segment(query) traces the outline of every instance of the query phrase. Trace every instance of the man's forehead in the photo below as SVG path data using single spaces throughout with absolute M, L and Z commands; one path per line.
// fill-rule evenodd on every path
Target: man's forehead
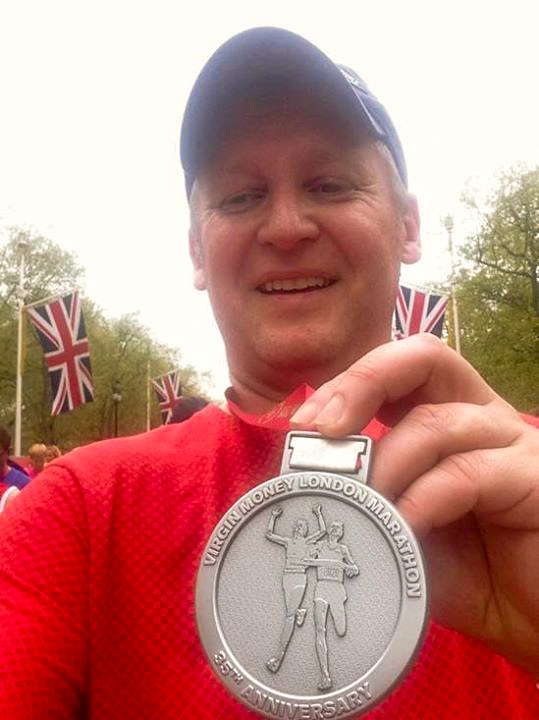
M 307 96 L 299 97 L 292 103 L 285 97 L 274 97 L 257 101 L 248 99 L 231 107 L 207 140 L 205 164 L 211 164 L 224 154 L 230 155 L 229 149 L 233 147 L 233 154 L 240 152 L 242 147 L 256 149 L 256 144 L 269 140 L 281 141 L 294 136 L 302 146 L 308 147 L 312 159 L 321 162 L 328 162 L 335 158 L 335 151 L 339 148 L 360 144 L 371 137 L 368 129 L 357 123 L 352 127 L 334 114 L 327 113 L 327 109 Z M 236 168 L 233 157 L 226 167 L 233 172 Z
M 234 101 L 229 103 L 223 108 L 220 120 L 220 124 L 223 129 L 227 129 L 248 123 L 253 126 L 270 123 L 276 126 L 292 124 L 294 120 L 299 123 L 305 123 L 309 120 L 311 125 L 316 125 L 328 130 L 355 136 L 359 133 L 366 134 L 368 130 L 366 124 L 358 122 L 356 118 L 352 119 L 344 112 L 339 112 L 332 103 L 317 94 L 313 94 L 300 87 L 290 86 L 285 85 L 281 88 L 276 88 L 268 92 L 240 96 Z

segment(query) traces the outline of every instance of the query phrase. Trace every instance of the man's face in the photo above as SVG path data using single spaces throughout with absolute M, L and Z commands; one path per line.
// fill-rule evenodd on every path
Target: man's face
M 298 538 L 306 536 L 308 531 L 308 525 L 306 521 L 300 518 L 295 524 L 294 529 L 294 537 Z
M 344 532 L 344 528 L 342 522 L 336 521 L 331 523 L 327 531 L 328 536 L 332 539 L 336 541 L 340 540 L 342 537 Z
M 246 113 L 224 137 L 196 181 L 193 200 L 195 220 L 190 238 L 195 270 L 195 285 L 208 290 L 214 313 L 225 341 L 232 376 L 287 390 L 302 379 L 316 385 L 343 370 L 361 355 L 388 339 L 401 260 L 416 260 L 417 237 L 410 238 L 410 221 L 396 200 L 387 159 L 370 138 L 351 138 L 321 120 L 298 100 L 293 107 L 274 107 L 263 115 Z

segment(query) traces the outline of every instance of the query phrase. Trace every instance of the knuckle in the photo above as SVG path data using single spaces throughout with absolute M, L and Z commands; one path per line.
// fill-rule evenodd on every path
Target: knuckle
M 434 367 L 440 362 L 439 357 L 441 355 L 447 355 L 447 353 L 451 352 L 443 341 L 432 333 L 421 333 L 411 336 L 411 339 L 417 348 L 416 352 L 420 354 L 423 359 L 428 359 L 430 364 Z
M 441 338 L 437 336 L 432 333 L 426 332 L 428 333 L 421 333 L 420 338 L 421 342 L 423 342 L 425 346 L 431 349 L 436 352 L 444 351 L 448 348 Z
M 417 406 L 410 411 L 408 415 L 408 422 L 415 426 L 422 432 L 439 435 L 445 434 L 451 425 L 453 418 L 453 411 L 446 406 L 433 404 L 423 404 Z
M 457 439 L 464 439 L 472 433 L 480 433 L 487 430 L 496 431 L 497 425 L 495 427 L 492 419 L 483 407 L 462 403 L 450 403 L 430 404 L 426 403 L 417 406 L 411 410 L 408 416 L 411 423 L 427 433 L 441 437 L 451 437 L 454 443 Z
M 411 492 L 405 491 L 398 499 L 399 508 L 409 522 L 413 522 L 414 519 L 420 517 L 423 513 L 422 509 L 419 502 Z
M 365 357 L 359 362 L 351 366 L 348 371 L 348 376 L 365 384 L 371 384 L 379 382 L 380 378 L 380 372 L 375 362 Z
M 444 469 L 450 476 L 459 478 L 461 490 L 465 489 L 462 486 L 463 482 L 469 485 L 469 490 L 473 491 L 477 485 L 477 479 L 486 472 L 485 454 L 481 452 L 466 452 L 462 453 L 456 453 L 447 457 L 443 462 Z
M 433 334 L 424 332 L 426 333 L 420 333 L 410 336 L 410 340 L 426 351 L 431 352 L 439 352 L 446 349 L 446 345 L 440 338 Z

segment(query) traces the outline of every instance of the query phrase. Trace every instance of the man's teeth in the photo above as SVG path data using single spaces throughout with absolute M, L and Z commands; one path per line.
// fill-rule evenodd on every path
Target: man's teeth
M 332 283 L 331 281 L 325 278 L 315 277 L 309 277 L 307 278 L 299 278 L 278 280 L 274 280 L 264 283 L 262 289 L 264 292 L 304 290 L 308 288 L 320 287 L 325 287 Z

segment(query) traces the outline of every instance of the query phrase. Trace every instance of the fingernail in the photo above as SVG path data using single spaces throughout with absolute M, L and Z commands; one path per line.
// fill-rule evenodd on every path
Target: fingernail
M 339 394 L 334 394 L 314 419 L 312 424 L 319 425 L 330 425 L 336 423 L 341 418 L 344 408 L 344 398 Z
M 297 424 L 309 424 L 318 413 L 318 405 L 314 402 L 308 401 L 301 406 L 294 414 L 290 419 L 290 422 Z

